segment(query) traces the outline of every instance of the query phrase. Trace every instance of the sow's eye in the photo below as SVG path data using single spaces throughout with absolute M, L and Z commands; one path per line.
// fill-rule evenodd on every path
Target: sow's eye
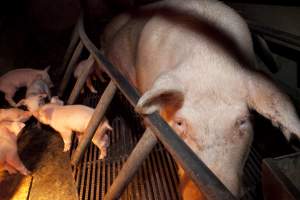
M 187 128 L 187 124 L 186 120 L 182 119 L 184 118 L 176 117 L 174 120 L 173 127 L 175 130 L 179 135 L 180 136 L 184 138 L 186 137 Z
M 248 130 L 250 127 L 251 129 L 251 117 L 247 115 L 248 116 L 239 117 L 241 118 L 237 119 L 236 124 L 240 131 L 241 129 L 241 131 Z

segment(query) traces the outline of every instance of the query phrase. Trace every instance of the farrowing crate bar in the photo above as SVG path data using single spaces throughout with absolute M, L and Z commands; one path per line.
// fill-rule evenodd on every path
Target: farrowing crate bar
M 177 135 L 161 117 L 158 112 L 144 117 L 145 120 L 149 126 L 130 155 L 116 178 L 111 186 L 104 199 L 117 199 L 122 193 L 126 186 L 131 180 L 138 169 L 159 140 L 174 158 L 184 169 L 198 186 L 204 193 L 208 199 L 225 200 L 236 199 L 230 192 L 221 182 L 191 150 Z M 90 143 L 95 131 L 103 117 L 108 106 L 117 88 L 122 92 L 133 107 L 138 101 L 140 96 L 138 92 L 119 71 L 119 70 L 110 63 L 101 53 L 89 39 L 85 33 L 83 21 L 83 16 L 82 14 L 76 26 L 64 60 L 64 65 L 66 65 L 72 52 L 74 51 L 66 70 L 59 91 L 59 95 L 62 96 L 73 71 L 76 63 L 84 47 L 89 51 L 98 65 L 102 65 L 109 76 L 111 80 L 101 97 L 97 105 L 93 116 L 85 132 L 83 137 L 71 159 L 72 164 L 76 165 L 79 161 L 88 144 Z M 85 70 L 78 79 L 67 102 L 69 104 L 73 104 L 85 82 L 92 64 L 85 69 Z

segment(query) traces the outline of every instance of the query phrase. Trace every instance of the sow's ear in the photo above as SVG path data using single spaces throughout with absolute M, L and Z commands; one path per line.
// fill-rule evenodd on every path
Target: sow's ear
M 276 87 L 274 83 L 268 78 L 262 74 L 256 72 L 252 74 L 248 83 L 248 90 L 249 94 L 248 99 L 248 103 L 249 107 L 255 110 L 262 115 L 267 118 L 271 120 L 274 125 L 280 128 L 287 139 L 290 140 L 292 135 L 296 136 L 300 140 L 300 121 L 298 117 L 295 109 L 291 101 L 288 96 L 283 93 L 280 89 Z
M 184 99 L 184 90 L 182 84 L 180 84 L 180 82 L 176 77 L 169 74 L 165 74 L 165 75 L 160 76 L 154 83 L 152 87 L 142 95 L 137 104 L 135 110 L 140 113 L 145 114 L 150 114 L 156 111 L 160 111 L 162 109 L 166 111 L 166 112 L 179 110 L 178 109 L 182 106 Z

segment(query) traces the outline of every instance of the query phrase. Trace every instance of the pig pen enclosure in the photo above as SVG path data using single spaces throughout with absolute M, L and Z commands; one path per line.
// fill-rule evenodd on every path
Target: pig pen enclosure
M 19 149 L 21 157 L 25 164 L 33 172 L 32 176 L 24 178 L 20 175 L 6 175 L 4 181 L 0 183 L 0 199 L 82 199 L 145 199 L 149 200 L 180 199 L 178 187 L 179 181 L 175 160 L 180 163 L 198 185 L 202 186 L 205 191 L 209 191 L 208 197 L 214 199 L 235 199 L 230 193 L 179 138 L 156 113 L 145 118 L 135 113 L 133 107 L 139 98 L 138 93 L 120 73 L 101 53 L 96 47 L 99 39 L 94 37 L 94 44 L 86 34 L 82 15 L 75 27 L 70 41 L 68 33 L 64 38 L 63 47 L 50 49 L 57 52 L 45 60 L 55 63 L 50 72 L 51 77 L 56 86 L 53 93 L 60 95 L 67 104 L 82 104 L 95 108 L 95 113 L 86 131 L 86 135 L 92 135 L 101 119 L 104 115 L 108 118 L 113 129 L 109 134 L 109 145 L 107 157 L 103 160 L 97 159 L 100 153 L 96 146 L 89 143 L 90 139 L 84 138 L 80 145 L 74 137 L 70 153 L 62 153 L 63 145 L 58 134 L 52 129 L 43 125 L 42 129 L 36 128 L 36 121 L 32 120 L 23 132 L 19 144 Z M 279 129 L 273 127 L 269 121 L 254 112 L 254 140 L 244 170 L 244 183 L 246 187 L 242 199 L 264 199 L 264 193 L 268 194 L 274 188 L 279 187 L 278 199 L 299 199 L 299 153 L 294 155 L 290 158 L 279 158 L 275 161 L 263 160 L 265 158 L 275 157 L 295 153 L 297 147 L 287 143 Z M 256 44 L 261 45 L 267 43 L 269 48 L 257 48 L 257 53 L 261 59 L 260 63 L 268 73 L 278 70 L 287 62 L 282 61 L 279 66 L 265 66 L 275 61 L 271 55 L 280 55 L 283 59 L 295 61 L 298 66 L 299 60 L 300 40 L 299 36 L 263 26 L 248 20 L 253 36 L 254 40 L 262 40 Z M 86 87 L 84 93 L 79 92 L 86 82 L 88 68 L 76 81 L 71 77 L 76 63 L 82 58 L 86 57 L 90 52 L 97 63 L 104 63 L 106 69 L 105 82 L 92 81 L 99 93 L 90 93 Z M 272 178 L 276 177 L 273 166 L 277 162 L 281 163 L 274 168 L 281 169 L 280 174 L 290 173 L 282 179 L 275 178 L 279 183 L 285 185 L 268 188 L 271 184 L 263 187 L 268 181 L 275 182 Z M 299 92 L 286 84 L 281 85 L 299 106 Z M 144 124 L 148 124 L 152 129 L 145 129 Z M 279 196 L 286 192 L 291 196 Z M 19 192 L 20 185 L 24 187 L 23 191 Z M 266 194 L 267 199 L 276 199 Z M 92 31 L 91 37 L 98 34 Z M 64 59 L 61 59 L 64 52 L 66 52 Z M 235 5 L 238 11 L 240 5 Z M 20 196 L 13 197 L 16 194 Z

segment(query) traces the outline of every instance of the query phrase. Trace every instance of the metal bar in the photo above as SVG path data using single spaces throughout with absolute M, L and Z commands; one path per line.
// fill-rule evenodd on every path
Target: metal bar
M 254 50 L 255 50 L 257 54 L 265 64 L 269 70 L 273 73 L 277 73 L 279 71 L 279 67 L 269 47 L 264 38 L 257 34 L 253 34 L 253 36 Z
M 86 182 L 85 184 L 86 178 L 86 170 L 87 166 L 88 165 L 84 164 L 80 167 L 82 167 L 81 173 L 82 173 L 80 181 L 80 192 L 79 190 L 80 198 L 81 200 L 83 199 L 83 195 L 85 190 Z M 84 163 L 86 163 L 88 161 L 87 156 L 87 154 L 85 154 L 84 157 Z
M 67 67 L 68 62 L 70 59 L 74 51 L 79 40 L 79 34 L 77 30 L 78 23 L 77 23 L 73 30 L 70 43 L 68 47 L 65 55 L 63 59 L 63 61 L 62 68 L 64 72 L 65 70 L 66 65 Z
M 82 51 L 83 47 L 83 44 L 80 40 L 79 42 L 68 65 L 65 73 L 63 78 L 58 92 L 58 96 L 62 97 L 62 95 L 63 95 L 67 85 L 70 79 L 75 67 L 75 65 Z
M 67 104 L 71 105 L 72 103 L 73 105 L 76 100 L 87 79 L 94 62 L 89 65 L 85 67 L 83 73 L 79 76 L 71 93 L 67 102 Z
M 113 97 L 116 91 L 116 87 L 114 83 L 111 81 L 105 90 L 100 99 L 93 114 L 92 118 L 91 118 L 87 127 L 84 133 L 84 135 L 82 139 L 78 145 L 73 155 L 72 154 L 71 164 L 76 165 L 80 159 L 88 144 L 89 144 L 93 137 L 95 133 L 96 128 L 97 128 L 102 120 L 107 108 Z
M 295 50 L 300 51 L 300 37 L 296 35 L 276 29 L 257 24 L 256 22 L 250 20 L 246 20 L 249 26 L 251 31 L 259 34 L 263 35 L 267 41 L 269 37 L 270 37 L 274 39 L 273 42 L 278 43 L 275 41 L 277 41 L 282 45 Z M 268 36 L 268 37 L 266 37 L 264 36 Z
M 106 194 L 104 198 L 106 200 L 116 199 L 119 198 L 129 182 L 130 182 L 141 165 L 143 161 L 144 161 L 151 151 L 157 142 L 157 141 L 156 137 L 154 137 L 152 132 L 148 127 L 139 141 L 123 166 L 117 177 L 114 181 L 110 188 L 110 189 Z
M 223 200 L 232 199 L 236 199 L 224 185 L 220 181 L 179 137 L 159 115 L 158 113 L 154 113 L 145 118 L 157 137 L 171 154 L 175 159 L 183 168 L 188 174 L 196 184 L 206 195 L 207 199 L 218 199 Z M 83 16 L 79 20 L 79 34 L 81 39 L 85 46 L 94 57 L 98 65 L 102 65 L 102 66 L 124 95 L 133 106 L 135 106 L 140 96 L 138 92 L 128 81 L 121 73 L 118 69 L 111 64 L 101 53 L 89 39 L 85 33 L 83 25 Z
M 95 193 L 95 189 L 100 186 L 97 185 L 95 188 L 95 183 L 97 179 L 96 178 L 96 167 L 97 161 L 96 163 L 97 159 L 97 150 L 96 146 L 93 146 L 92 149 L 92 157 L 90 166 L 92 167 L 92 178 L 91 187 L 90 198 L 91 200 L 95 200 L 97 198 L 94 196 L 100 196 L 96 194 Z M 99 183 L 99 181 L 96 182 Z

